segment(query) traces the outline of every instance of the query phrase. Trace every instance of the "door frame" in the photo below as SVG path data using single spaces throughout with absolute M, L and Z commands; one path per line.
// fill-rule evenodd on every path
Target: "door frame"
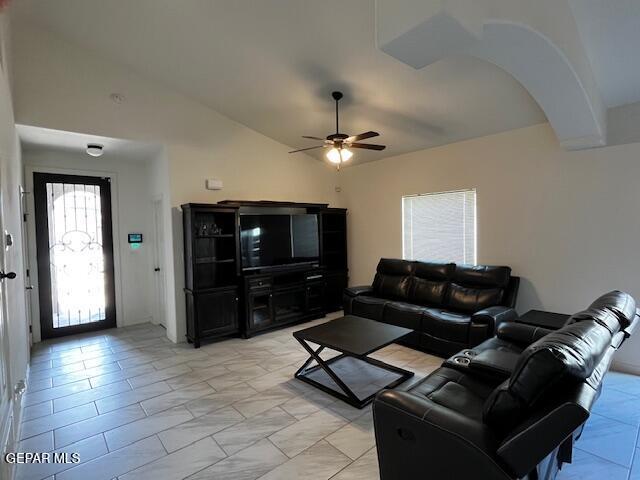
M 20 208 L 22 243 L 23 266 L 25 279 L 25 311 L 27 318 L 29 349 L 34 344 L 33 339 L 32 292 L 34 287 L 32 282 L 33 274 L 33 269 L 31 266 L 31 258 L 27 220 L 28 216 L 27 209 L 28 193 L 21 184 L 19 188 Z
M 33 175 L 36 230 L 36 247 L 38 275 L 40 279 L 39 292 L 41 337 L 45 339 L 82 333 L 116 327 L 114 255 L 113 229 L 111 197 L 111 182 L 108 177 L 35 172 Z M 49 231 L 46 187 L 46 183 L 54 183 L 95 185 L 100 186 L 102 231 L 102 247 L 104 255 L 104 273 L 106 282 L 105 301 L 105 320 L 55 329 L 50 323 L 52 317 L 50 263 Z M 42 281 L 46 278 L 50 281 Z
M 17 427 L 15 415 L 16 409 L 14 402 L 14 389 L 11 368 L 11 347 L 8 336 L 8 313 L 6 279 L 0 282 L 0 451 L 13 447 L 16 440 L 16 431 Z M 5 271 L 6 266 L 5 257 L 5 243 L 3 239 L 0 243 L 0 270 Z M 12 474 L 13 466 L 8 464 L 1 458 L 0 471 L 0 476 Z M 2 186 L 0 182 L 0 231 L 4 236 L 3 207 L 3 197 Z
M 153 255 L 154 269 L 159 268 L 160 270 L 154 272 L 155 286 L 155 294 L 156 298 L 154 312 L 154 322 L 162 326 L 166 329 L 167 313 L 166 290 L 166 269 L 164 253 L 165 248 L 164 225 L 165 220 L 163 215 L 164 199 L 162 195 L 158 195 L 152 199 L 153 210 L 154 214 L 154 250 Z
M 78 176 L 101 177 L 108 177 L 111 181 L 111 204 L 114 264 L 116 323 L 118 327 L 122 326 L 124 320 L 122 304 L 123 292 L 121 269 L 121 250 L 119 228 L 118 177 L 116 172 L 105 170 L 76 169 L 50 166 L 33 163 L 24 165 L 25 177 L 25 189 L 31 193 L 27 195 L 27 224 L 29 248 L 29 263 L 33 266 L 37 265 L 35 210 L 33 190 L 33 173 L 65 174 Z M 42 340 L 40 328 L 39 281 L 37 268 L 32 268 L 31 273 L 31 282 L 34 287 L 31 297 L 31 313 L 34 320 L 32 324 L 33 342 L 36 343 Z

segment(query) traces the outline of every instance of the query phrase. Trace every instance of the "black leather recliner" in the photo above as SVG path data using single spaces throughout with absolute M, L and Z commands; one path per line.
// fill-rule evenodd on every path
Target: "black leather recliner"
M 501 326 L 496 336 L 474 349 L 461 352 L 445 362 L 442 367 L 405 391 L 383 391 L 374 399 L 373 412 L 381 480 L 397 480 L 410 478 L 451 479 L 553 479 L 562 463 L 571 461 L 573 443 L 579 436 L 601 391 L 603 380 L 615 352 L 632 333 L 639 319 L 634 299 L 626 293 L 614 291 L 599 298 L 586 310 L 573 315 L 561 329 L 550 331 L 523 324 L 507 323 Z
M 497 325 L 504 321 L 515 319 L 517 315 L 514 309 L 520 277 L 512 276 L 510 266 L 458 265 L 451 263 L 431 263 L 392 259 L 380 259 L 372 286 L 351 287 L 344 291 L 344 312 L 411 329 L 413 333 L 405 337 L 401 343 L 446 357 L 464 348 L 470 348 L 493 336 Z

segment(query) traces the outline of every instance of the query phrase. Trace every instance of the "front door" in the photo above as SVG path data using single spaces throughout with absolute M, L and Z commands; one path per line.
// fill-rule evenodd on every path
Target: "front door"
M 43 339 L 112 327 L 116 327 L 110 180 L 106 178 L 57 174 L 34 173 L 34 192 L 41 334 Z

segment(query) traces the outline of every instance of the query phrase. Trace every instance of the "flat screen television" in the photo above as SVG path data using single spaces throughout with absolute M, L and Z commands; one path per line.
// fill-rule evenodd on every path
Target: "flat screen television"
M 242 265 L 243 269 L 254 269 L 286 265 L 317 262 L 319 258 L 319 246 L 318 215 L 312 214 L 241 214 L 240 218 Z

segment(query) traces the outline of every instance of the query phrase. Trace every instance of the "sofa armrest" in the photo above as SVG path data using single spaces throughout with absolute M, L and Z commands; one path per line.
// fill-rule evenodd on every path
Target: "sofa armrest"
M 344 290 L 344 296 L 355 297 L 362 295 L 369 295 L 373 293 L 373 290 L 372 286 L 355 286 L 353 287 L 349 287 Z
M 483 309 L 477 312 L 472 315 L 471 320 L 472 324 L 480 324 L 487 325 L 490 331 L 494 332 L 499 325 L 505 322 L 513 322 L 518 318 L 518 314 L 513 308 L 501 306 L 494 306 Z
M 509 322 L 504 322 L 498 326 L 496 334 L 498 338 L 518 344 L 528 346 L 553 331 L 549 329 L 521 323 Z
M 475 420 L 423 397 L 406 392 L 387 390 L 377 395 L 373 405 L 374 425 L 380 470 L 381 480 L 398 480 L 410 478 L 423 478 L 427 471 L 433 480 L 456 478 L 506 479 L 510 478 L 494 459 L 497 444 L 492 433 L 481 421 Z

